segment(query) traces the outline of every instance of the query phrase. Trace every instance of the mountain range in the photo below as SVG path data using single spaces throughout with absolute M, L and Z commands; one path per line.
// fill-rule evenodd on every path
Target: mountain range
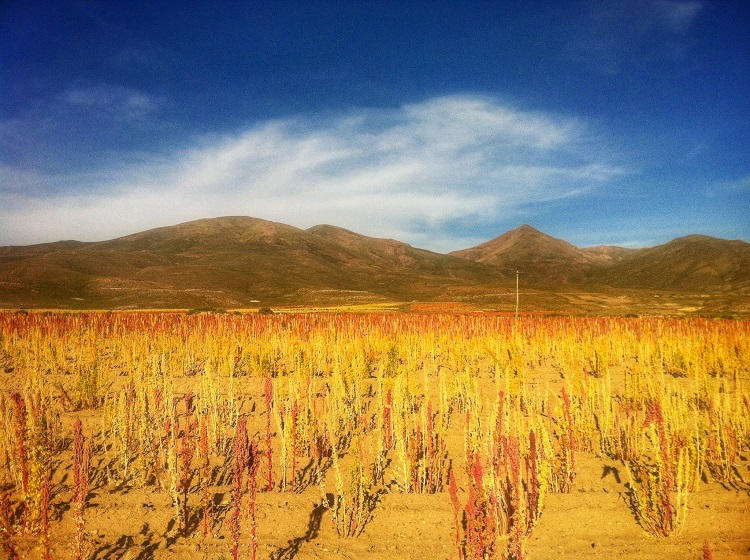
M 530 302 L 536 297 L 540 306 L 558 309 L 564 294 L 594 294 L 599 297 L 632 299 L 637 294 L 665 293 L 674 298 L 720 298 L 725 312 L 729 301 L 747 300 L 750 295 L 750 244 L 691 234 L 652 248 L 634 249 L 606 246 L 580 248 L 524 225 L 475 247 L 444 254 L 418 249 L 397 240 L 372 238 L 330 225 L 320 225 L 305 229 L 249 217 L 224 217 L 200 220 L 154 229 L 103 242 L 63 241 L 37 245 L 0 247 L 0 308 L 241 308 L 275 305 L 432 301 L 472 302 L 483 307 L 507 307 L 515 290 L 516 272 Z

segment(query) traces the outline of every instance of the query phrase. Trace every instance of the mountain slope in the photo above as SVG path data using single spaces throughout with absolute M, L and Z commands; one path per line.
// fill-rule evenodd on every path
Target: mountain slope
M 702 235 L 692 235 L 676 239 L 665 244 L 643 249 L 630 249 L 606 246 L 579 248 L 562 240 L 549 236 L 526 224 L 476 247 L 455 252 L 451 254 L 511 271 L 515 268 L 522 273 L 525 283 L 536 286 L 571 286 L 591 288 L 609 287 L 697 292 L 716 292 L 744 291 L 750 289 L 750 244 L 743 241 L 730 241 Z
M 68 244 L 48 244 L 29 247 L 4 247 L 0 252 L 0 304 L 36 306 L 40 305 L 186 307 L 239 307 L 256 301 L 275 302 L 292 297 L 301 290 L 312 292 L 360 292 L 371 299 L 411 299 L 474 289 L 496 279 L 496 272 L 488 266 L 415 248 L 397 241 L 371 238 L 331 226 L 317 226 L 308 230 L 249 217 L 228 217 L 202 220 L 147 231 L 104 242 Z
M 562 284 L 576 284 L 585 282 L 589 271 L 596 265 L 610 264 L 621 259 L 630 250 L 611 247 L 598 247 L 587 249 L 581 249 L 563 240 L 555 238 L 543 233 L 529 225 L 523 225 L 517 228 L 473 248 L 456 251 L 449 254 L 486 264 L 490 264 L 510 273 L 518 270 L 523 274 L 524 283 L 540 286 L 550 286 Z
M 580 248 L 525 225 L 475 247 L 443 255 L 416 248 L 396 240 L 371 238 L 332 225 L 318 225 L 305 230 L 283 224 L 247 217 L 226 217 L 193 221 L 96 243 L 68 241 L 22 247 L 0 247 L 0 307 L 67 307 L 90 308 L 128 307 L 173 308 L 210 307 L 245 307 L 260 303 L 265 305 L 367 301 L 449 300 L 504 301 L 514 294 L 516 269 L 520 271 L 523 289 L 551 294 L 580 291 L 644 290 L 739 295 L 750 293 L 750 243 L 694 235 L 642 250 L 606 246 Z
M 604 284 L 617 287 L 646 287 L 655 289 L 700 292 L 716 292 L 745 291 L 750 290 L 750 244 L 743 241 L 730 241 L 702 235 L 692 235 L 675 239 L 665 244 L 635 251 L 625 256 L 609 267 L 596 269 L 591 275 L 592 279 Z

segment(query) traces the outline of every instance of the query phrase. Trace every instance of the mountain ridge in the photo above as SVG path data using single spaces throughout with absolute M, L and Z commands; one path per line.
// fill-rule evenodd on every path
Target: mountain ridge
M 750 292 L 750 244 L 743 241 L 730 241 L 697 234 L 680 237 L 661 245 L 641 249 L 601 246 L 580 248 L 525 224 L 474 247 L 443 254 L 414 247 L 398 240 L 369 237 L 328 223 L 301 229 L 290 225 L 244 216 L 201 219 L 143 231 L 109 240 L 94 242 L 66 241 L 25 246 L 0 246 L 0 307 L 86 307 L 99 308 L 134 307 L 169 308 L 218 307 L 229 308 L 246 307 L 257 303 L 290 304 L 329 301 L 443 301 L 496 299 L 514 288 L 516 270 L 520 270 L 525 287 L 542 292 L 568 290 L 669 290 L 688 293 L 708 292 L 725 294 Z
M 581 248 L 546 234 L 528 225 L 524 225 L 474 247 L 450 253 L 454 255 L 502 268 L 525 269 L 528 280 L 539 285 L 579 284 L 620 288 L 662 289 L 694 292 L 744 290 L 750 288 L 750 243 L 738 240 L 726 240 L 700 234 L 692 234 L 676 238 L 664 244 L 638 249 L 631 249 L 612 246 L 598 246 Z

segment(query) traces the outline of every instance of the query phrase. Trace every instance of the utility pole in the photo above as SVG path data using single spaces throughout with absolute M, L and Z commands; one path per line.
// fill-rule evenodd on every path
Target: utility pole
M 516 321 L 518 319 L 519 307 L 519 272 L 520 271 L 516 270 L 516 302 L 515 317 Z

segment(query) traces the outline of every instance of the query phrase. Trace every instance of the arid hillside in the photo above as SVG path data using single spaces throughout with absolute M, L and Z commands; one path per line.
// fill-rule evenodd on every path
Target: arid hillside
M 305 229 L 248 217 L 226 217 L 200 220 L 151 230 L 103 242 L 63 241 L 38 245 L 0 248 L 0 308 L 244 308 L 267 305 L 331 305 L 394 302 L 463 302 L 482 309 L 511 310 L 515 304 L 515 276 L 519 270 L 526 311 L 605 313 L 643 313 L 652 304 L 655 291 L 661 298 L 652 312 L 684 310 L 722 314 L 745 313 L 750 284 L 750 243 L 690 235 L 655 247 L 640 249 L 601 247 L 580 248 L 525 225 L 475 247 L 445 255 L 413 247 L 397 240 L 372 238 L 328 224 Z
M 394 240 L 369 238 L 334 226 L 318 226 L 305 230 L 282 224 L 246 217 L 227 217 L 197 221 L 148 231 L 104 242 L 92 243 L 65 242 L 25 247 L 7 247 L 0 249 L 0 306 L 147 307 L 183 308 L 198 307 L 246 307 L 259 303 L 299 303 L 320 299 L 327 300 L 368 301 L 428 299 L 449 297 L 452 292 L 476 291 L 497 281 L 493 267 L 419 249 Z

